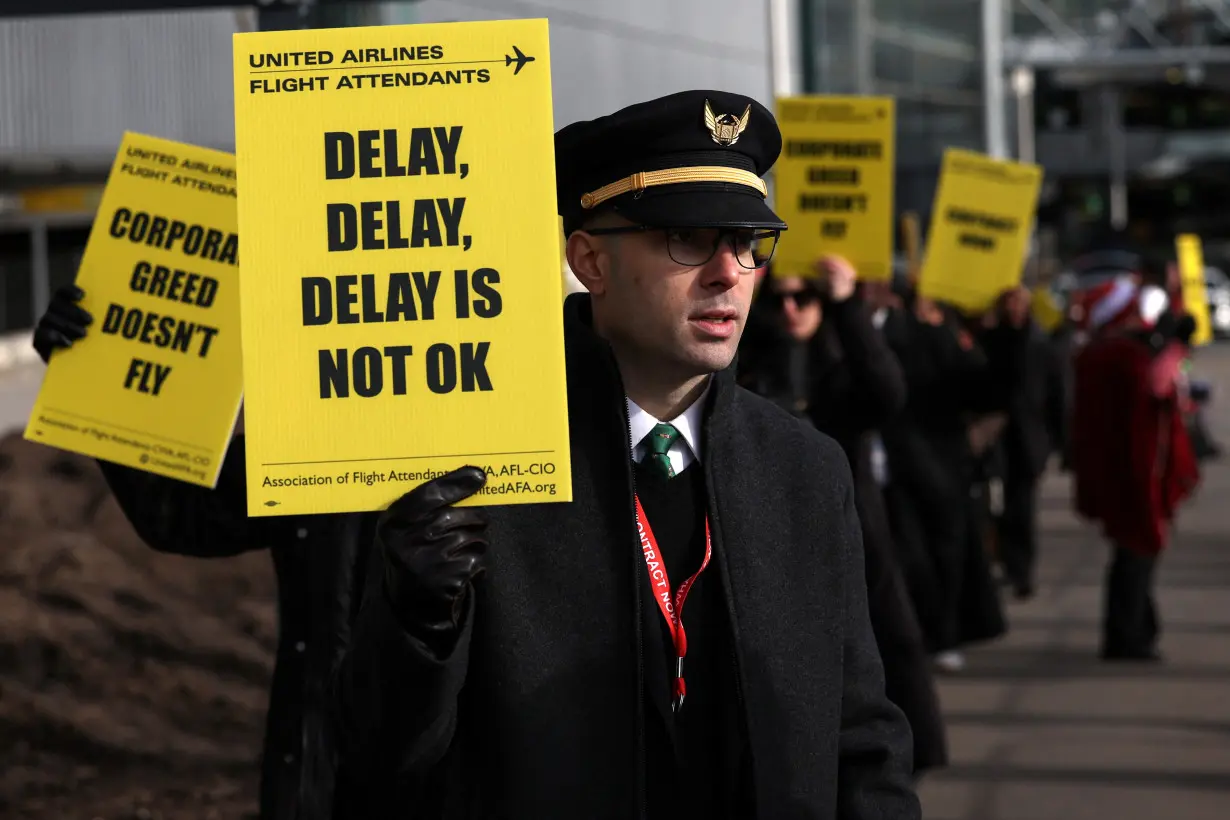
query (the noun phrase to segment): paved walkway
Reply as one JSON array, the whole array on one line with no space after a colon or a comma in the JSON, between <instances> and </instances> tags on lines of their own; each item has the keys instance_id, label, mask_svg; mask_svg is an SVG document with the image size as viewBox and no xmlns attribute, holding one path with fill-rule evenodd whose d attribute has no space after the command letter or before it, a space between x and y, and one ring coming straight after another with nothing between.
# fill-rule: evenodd
<instances>
[{"instance_id":1,"label":"paved walkway","mask_svg":"<svg viewBox=\"0 0 1230 820\"><path fill-rule=\"evenodd\" d=\"M1159 604L1167 663L1161 667L1106 665L1096 659L1105 545L1069 512L1068 480L1058 476L1048 479L1041 504L1042 549L1039 597L1025 604L1010 603L1011 634L1001 642L970 652L967 671L941 680L941 697L949 722L953 767L926 779L921 789L925 820L1226 820L1230 817L1230 461L1208 466L1200 495L1180 518L1177 538L1161 567ZM1212 426L1219 440L1230 444L1230 348L1221 347L1202 353L1197 375L1213 379L1219 390Z\"/></svg>"}]
</instances>

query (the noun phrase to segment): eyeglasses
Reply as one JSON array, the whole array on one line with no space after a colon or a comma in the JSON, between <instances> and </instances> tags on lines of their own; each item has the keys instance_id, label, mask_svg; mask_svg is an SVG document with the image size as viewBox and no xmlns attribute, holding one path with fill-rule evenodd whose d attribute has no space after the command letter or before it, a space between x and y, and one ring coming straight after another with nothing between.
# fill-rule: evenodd
<instances>
[{"instance_id":1,"label":"eyeglasses","mask_svg":"<svg viewBox=\"0 0 1230 820\"><path fill-rule=\"evenodd\" d=\"M747 228L665 228L643 225L591 229L586 232L592 235L613 235L660 231L665 235L666 249L669 256L677 264L688 267L697 267L706 264L715 256L723 239L728 239L740 266L751 271L762 268L772 259L780 231L775 229Z\"/></svg>"},{"instance_id":2,"label":"eyeglasses","mask_svg":"<svg viewBox=\"0 0 1230 820\"><path fill-rule=\"evenodd\" d=\"M781 309L787 300L791 301L798 308L804 308L814 304L820 300L820 294L816 291L809 288L795 292L785 293L771 291L766 295L776 309Z\"/></svg>"}]
</instances>

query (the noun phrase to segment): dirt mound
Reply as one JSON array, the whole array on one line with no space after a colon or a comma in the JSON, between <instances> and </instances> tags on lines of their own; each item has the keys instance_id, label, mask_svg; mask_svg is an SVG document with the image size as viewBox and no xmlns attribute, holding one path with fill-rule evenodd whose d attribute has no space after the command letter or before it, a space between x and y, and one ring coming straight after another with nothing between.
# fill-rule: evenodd
<instances>
[{"instance_id":1,"label":"dirt mound","mask_svg":"<svg viewBox=\"0 0 1230 820\"><path fill-rule=\"evenodd\" d=\"M205 560L157 554L139 541L111 496L94 461L25 441L15 434L0 438L0 817L69 819L240 818L255 814L258 757L276 634L274 579L267 553L257 552L231 559Z\"/></svg>"}]
</instances>

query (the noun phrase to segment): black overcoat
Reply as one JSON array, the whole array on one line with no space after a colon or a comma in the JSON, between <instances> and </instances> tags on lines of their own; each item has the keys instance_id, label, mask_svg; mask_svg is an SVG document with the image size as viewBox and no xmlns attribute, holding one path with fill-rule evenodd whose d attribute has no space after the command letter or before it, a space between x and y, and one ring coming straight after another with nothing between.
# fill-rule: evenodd
<instances>
[{"instance_id":1,"label":"black overcoat","mask_svg":"<svg viewBox=\"0 0 1230 820\"><path fill-rule=\"evenodd\" d=\"M367 595L337 682L347 772L390 817L635 818L648 816L645 771L647 710L642 606L649 584L635 528L626 403L612 353L591 329L588 295L568 298L565 313L573 502L488 508L491 568L476 584L457 646L446 658L435 657L401 628L381 589ZM907 722L885 696L883 672L869 620L860 528L848 462L837 443L735 384L733 368L715 376L705 410L702 455L717 566L724 586L748 750L744 762L757 818L913 820L921 815L911 784L911 738Z\"/></svg>"},{"instance_id":2,"label":"black overcoat","mask_svg":"<svg viewBox=\"0 0 1230 820\"><path fill-rule=\"evenodd\" d=\"M374 521L374 514L332 514L259 518L247 517L244 437L232 440L214 490L105 462L98 462L122 510L143 542L159 552L203 558L223 558L258 549L269 549L277 578L278 638L260 765L259 817L263 820L332 820L335 802L345 806L353 802L336 784L337 753L329 686L357 612Z\"/></svg>"},{"instance_id":3,"label":"black overcoat","mask_svg":"<svg viewBox=\"0 0 1230 820\"><path fill-rule=\"evenodd\" d=\"M907 399L905 376L886 340L875 327L863 299L856 296L840 303L825 302L822 327L807 344L806 408L794 410L837 441L846 452L854 478L858 512L863 531L870 615L886 672L888 697L905 712L914 733L914 769L919 772L947 765L947 739L929 656L894 542L883 495L871 465L871 435L903 408ZM764 333L748 342L750 355L740 354L741 383L788 410L798 386L791 385L786 367L792 343L784 334Z\"/></svg>"}]
</instances>

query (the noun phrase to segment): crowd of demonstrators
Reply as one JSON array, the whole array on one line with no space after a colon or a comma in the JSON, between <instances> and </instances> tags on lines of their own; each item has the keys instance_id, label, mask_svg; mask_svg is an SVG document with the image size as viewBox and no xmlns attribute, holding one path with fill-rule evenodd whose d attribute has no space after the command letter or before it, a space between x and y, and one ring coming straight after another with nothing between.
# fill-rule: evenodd
<instances>
[{"instance_id":1,"label":"crowd of demonstrators","mask_svg":"<svg viewBox=\"0 0 1230 820\"><path fill-rule=\"evenodd\" d=\"M905 283L863 281L848 260L825 256L806 277L766 275L781 224L764 201L763 177L782 149L773 115L747 97L717 92L684 92L563 129L556 137L557 183L570 267L586 291L568 296L564 310L574 500L568 504L458 507L484 487L483 470L465 467L411 490L382 513L248 519L242 423L212 491L106 463L103 473L135 530L155 550L215 558L268 547L278 572L280 634L262 766L261 817L427 816L826 816L912 820L921 814L909 777L947 765L947 746L933 672L960 672L966 646L999 638L1008 629L996 569L1018 599L1034 595L1038 482L1055 451L1074 472L1076 511L1100 524L1112 545L1102 650L1107 659L1155 659L1158 628L1151 578L1176 510L1199 478L1184 412L1192 394L1183 374L1194 323L1147 275L1118 278L1078 298L1071 322L1048 336L1031 319L1029 292L1012 287L979 314L935 302ZM86 336L92 321L71 286L57 293L34 335L42 359ZM755 114L737 144L696 114L711 106ZM645 188L638 167L675 168L692 181Z\"/></svg>"},{"instance_id":2,"label":"crowd of demonstrators","mask_svg":"<svg viewBox=\"0 0 1230 820\"><path fill-rule=\"evenodd\" d=\"M826 256L808 277L761 276L739 348L736 382L836 441L849 464L862 545L868 611L885 676L885 694L911 725L914 776L947 765L947 743L932 670L960 671L965 646L998 638L1007 628L994 571L997 563L1014 595L1028 599L1034 590L1037 485L1053 452L1074 472L1075 509L1101 526L1111 546L1103 621L1104 659L1156 660L1159 625L1151 583L1176 510L1200 477L1185 418L1192 390L1184 376L1194 324L1176 300L1144 275L1123 275L1076 294L1066 322L1047 335L1030 318L1028 292L1012 288L982 315L971 316L888 282L863 282L847 260ZM336 779L343 755L328 684L349 646L365 585L375 583L366 565L392 548L381 545L374 514L248 519L245 513L242 422L214 491L103 463L104 474L138 533L155 550L214 558L269 546L278 572L281 632L263 756L262 816L337 816L338 805L358 804L357 786ZM56 294L34 337L42 358L86 335L93 319L77 305L83 294L71 285ZM413 682L388 663L383 649L363 684L381 689ZM447 556L426 577L462 565Z\"/></svg>"},{"instance_id":3,"label":"crowd of demonstrators","mask_svg":"<svg viewBox=\"0 0 1230 820\"><path fill-rule=\"evenodd\" d=\"M761 314L740 355L744 384L778 402L843 443L858 482L869 577L881 583L871 596L872 613L890 681L890 692L915 723L918 764L943 765L943 727L930 717L934 694L929 660L948 672L963 666L962 647L1003 635L1006 626L992 565L998 540L1000 557L1019 596L1032 594L1036 484L1054 447L1048 427L1056 379L1052 344L1030 320L1028 292L1010 289L982 316L970 316L916 294L912 288L872 282L855 284L857 274L845 260L824 259L813 278L768 277L756 304ZM1004 486L1004 504L994 502L991 486Z\"/></svg>"},{"instance_id":4,"label":"crowd of demonstrators","mask_svg":"<svg viewBox=\"0 0 1230 820\"><path fill-rule=\"evenodd\" d=\"M872 623L884 662L889 696L906 714L914 729L916 772L945 765L947 748L931 670L958 672L964 667L964 647L1002 636L1008 627L1001 602L1001 582L1020 601L1035 596L1038 485L1053 455L1076 474L1074 501L1077 512L1101 523L1114 547L1107 578L1103 658L1155 658L1156 616L1149 585L1168 521L1197 479L1183 418L1185 387L1178 364L1188 355L1192 321L1160 289L1145 286L1148 270L1077 298L1073 319L1046 333L1031 317L1029 292L1017 287L1005 292L987 312L975 316L926 298L906 283L861 282L847 261L827 256L808 277L768 275L761 284L740 352L740 382L840 442L852 466L863 533ZM1119 447L1118 461L1097 449Z\"/></svg>"},{"instance_id":5,"label":"crowd of demonstrators","mask_svg":"<svg viewBox=\"0 0 1230 820\"><path fill-rule=\"evenodd\" d=\"M132 525L154 549L207 557L269 547L277 568L281 629L262 767L261 818L426 817L722 817L831 816L915 820L921 813L910 776L914 765L910 722L888 694L876 636L899 632L906 665L919 641L908 621L874 628L869 613L861 513L870 500L841 447L858 450L856 425L840 443L736 384L735 354L749 317L757 272L768 262L783 224L766 204L763 177L781 152L781 135L770 111L747 97L713 91L676 93L557 133L556 168L569 265L585 288L564 304L573 501L566 504L458 507L485 486L483 470L465 466L417 487L379 514L247 518L242 425L213 491L108 464L105 474ZM65 288L39 323L34 342L43 359L87 336L93 320L80 306L81 290ZM677 172L679 182L639 190L626 175L644 167ZM881 574L874 594L892 597L891 561L873 559ZM887 387L888 413L901 401L898 384ZM916 698L936 714L929 685ZM711 108L744 115L700 116Z\"/></svg>"}]
</instances>

